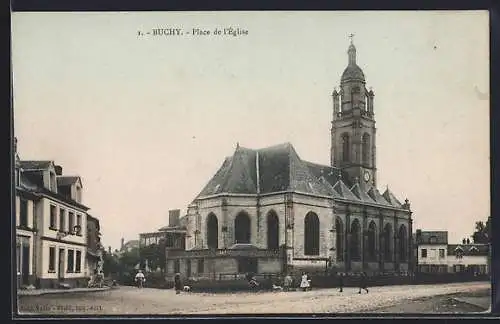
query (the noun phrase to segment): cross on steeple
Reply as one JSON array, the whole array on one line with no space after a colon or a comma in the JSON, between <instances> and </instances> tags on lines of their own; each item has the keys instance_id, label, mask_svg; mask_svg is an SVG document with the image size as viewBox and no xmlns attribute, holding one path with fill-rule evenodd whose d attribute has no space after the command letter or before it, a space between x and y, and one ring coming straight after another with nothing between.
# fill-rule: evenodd
<instances>
[{"instance_id":1,"label":"cross on steeple","mask_svg":"<svg viewBox=\"0 0 500 324\"><path fill-rule=\"evenodd\" d=\"M353 44L353 37L356 36L352 33L347 36L350 38L350 44Z\"/></svg>"}]
</instances>

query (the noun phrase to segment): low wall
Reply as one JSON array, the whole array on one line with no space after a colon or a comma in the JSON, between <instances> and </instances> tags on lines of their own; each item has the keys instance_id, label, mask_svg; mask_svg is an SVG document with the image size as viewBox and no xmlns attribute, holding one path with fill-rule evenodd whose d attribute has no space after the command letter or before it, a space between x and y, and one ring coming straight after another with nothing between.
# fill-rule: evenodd
<instances>
[{"instance_id":1,"label":"low wall","mask_svg":"<svg viewBox=\"0 0 500 324\"><path fill-rule=\"evenodd\" d=\"M377 286L402 285L435 284L440 284L458 282L483 281L489 281L490 279L488 275L476 276L467 274L451 273L446 274L418 274L414 276L404 275L384 275L368 276L366 280L367 285L372 287ZM222 292L251 290L248 282L243 275L233 274L221 274L216 280L210 279L200 279L194 280L182 279L183 285L190 285L192 292ZM311 283L313 288L334 288L338 287L339 281L339 277L335 275L315 274L311 274ZM271 289L272 284L282 285L282 277L275 274L258 274L254 276L259 283L259 289L264 290ZM173 282L158 274L156 275L147 275L145 286L151 288L169 289L173 288ZM358 287L360 282L360 277L357 275L346 275L343 279L344 287ZM298 275L294 275L292 287L297 288L300 284L301 277ZM129 284L134 285L133 280Z\"/></svg>"},{"instance_id":2,"label":"low wall","mask_svg":"<svg viewBox=\"0 0 500 324\"><path fill-rule=\"evenodd\" d=\"M39 289L56 289L60 287L59 282L57 279L44 279L39 278L37 281L36 287ZM87 287L88 283L88 278L86 277L82 277L80 278L65 278L63 282L63 283L67 284L72 288L80 288Z\"/></svg>"}]
</instances>

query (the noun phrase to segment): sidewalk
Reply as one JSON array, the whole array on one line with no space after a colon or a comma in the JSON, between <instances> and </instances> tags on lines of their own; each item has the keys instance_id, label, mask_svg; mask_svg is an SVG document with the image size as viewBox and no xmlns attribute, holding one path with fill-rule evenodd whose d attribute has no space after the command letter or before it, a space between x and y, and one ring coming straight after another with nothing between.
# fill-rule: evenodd
<instances>
[{"instance_id":1,"label":"sidewalk","mask_svg":"<svg viewBox=\"0 0 500 324\"><path fill-rule=\"evenodd\" d=\"M469 304L487 310L491 308L491 297L454 297L453 299L459 302L461 302Z\"/></svg>"},{"instance_id":2,"label":"sidewalk","mask_svg":"<svg viewBox=\"0 0 500 324\"><path fill-rule=\"evenodd\" d=\"M103 291L111 289L110 287L104 287L100 288L83 288L61 289L40 289L22 290L18 290L18 296L37 296L49 294L62 294L67 293L90 292L94 292Z\"/></svg>"}]
</instances>

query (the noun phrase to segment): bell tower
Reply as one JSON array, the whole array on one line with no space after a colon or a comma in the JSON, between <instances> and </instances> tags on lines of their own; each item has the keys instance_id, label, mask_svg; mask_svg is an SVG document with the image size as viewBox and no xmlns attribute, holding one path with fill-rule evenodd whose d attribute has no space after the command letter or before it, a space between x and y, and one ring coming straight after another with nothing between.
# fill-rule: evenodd
<instances>
[{"instance_id":1,"label":"bell tower","mask_svg":"<svg viewBox=\"0 0 500 324\"><path fill-rule=\"evenodd\" d=\"M376 147L375 142L376 132L373 105L374 93L371 89L367 90L364 73L356 61L356 48L353 43L353 34L351 34L348 50L348 64L342 75L339 92L335 88L332 94L333 100L333 114L331 132L331 165L346 171L349 175L351 182L357 177L360 184L367 189L372 186L376 186Z\"/></svg>"}]
</instances>

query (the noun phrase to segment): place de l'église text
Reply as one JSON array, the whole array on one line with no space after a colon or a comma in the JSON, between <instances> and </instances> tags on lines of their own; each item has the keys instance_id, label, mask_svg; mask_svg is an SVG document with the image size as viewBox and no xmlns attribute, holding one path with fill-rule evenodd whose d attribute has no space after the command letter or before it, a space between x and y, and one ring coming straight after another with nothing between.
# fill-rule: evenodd
<instances>
[{"instance_id":1,"label":"place de l'\u00e9glise text","mask_svg":"<svg viewBox=\"0 0 500 324\"><path fill-rule=\"evenodd\" d=\"M194 28L186 29L174 27L158 27L143 31L139 30L137 32L137 37L144 37L148 36L153 37L170 37L189 36L193 37L212 36L227 36L232 37L245 36L249 34L248 30L243 28L237 27L231 27L211 28L213 29L196 27Z\"/></svg>"}]
</instances>

